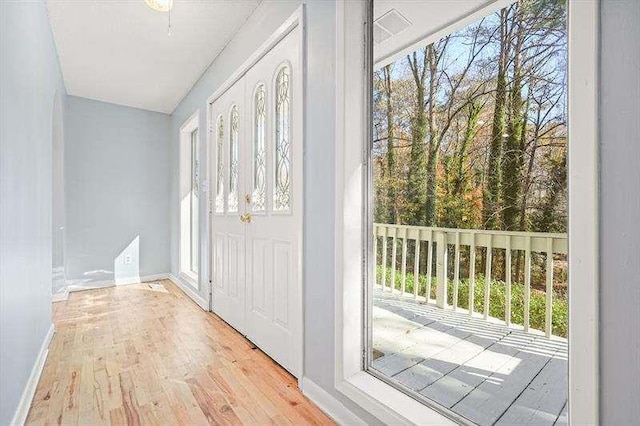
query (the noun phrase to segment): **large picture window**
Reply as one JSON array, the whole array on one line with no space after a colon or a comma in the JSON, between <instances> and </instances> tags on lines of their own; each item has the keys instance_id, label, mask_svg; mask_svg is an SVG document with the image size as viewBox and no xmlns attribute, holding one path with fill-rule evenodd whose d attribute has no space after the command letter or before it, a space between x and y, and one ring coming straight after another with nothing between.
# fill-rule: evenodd
<instances>
[{"instance_id":1,"label":"large picture window","mask_svg":"<svg viewBox=\"0 0 640 426\"><path fill-rule=\"evenodd\" d=\"M415 43L421 20L429 11L429 2L392 2L374 0L372 101L371 190L369 206L372 252L368 259L369 277L367 292L370 306L366 320L372 332L367 340L365 368L374 375L445 414L477 424L566 424L568 416L567 145L567 4L553 0L523 0L489 11L449 32Z\"/></svg>"}]
</instances>

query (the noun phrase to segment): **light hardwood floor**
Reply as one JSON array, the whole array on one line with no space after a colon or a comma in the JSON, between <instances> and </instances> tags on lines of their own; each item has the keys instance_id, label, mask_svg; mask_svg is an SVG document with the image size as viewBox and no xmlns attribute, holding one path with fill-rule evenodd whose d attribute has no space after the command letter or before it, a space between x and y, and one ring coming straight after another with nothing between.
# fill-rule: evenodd
<instances>
[{"instance_id":1,"label":"light hardwood floor","mask_svg":"<svg viewBox=\"0 0 640 426\"><path fill-rule=\"evenodd\" d=\"M28 425L53 424L81 425L112 424L146 425L257 424L334 424L318 408L301 394L294 378L215 315L203 311L173 284L165 279L155 288L147 283L71 293L68 301L54 303L54 320L56 331L42 375L27 420Z\"/></svg>"}]
</instances>

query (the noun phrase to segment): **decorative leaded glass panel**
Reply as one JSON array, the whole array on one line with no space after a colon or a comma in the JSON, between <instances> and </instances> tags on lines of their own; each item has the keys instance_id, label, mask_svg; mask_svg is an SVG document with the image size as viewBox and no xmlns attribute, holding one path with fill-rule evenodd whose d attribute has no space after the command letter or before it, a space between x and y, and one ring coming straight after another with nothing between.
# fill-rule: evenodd
<instances>
[{"instance_id":1,"label":"decorative leaded glass panel","mask_svg":"<svg viewBox=\"0 0 640 426\"><path fill-rule=\"evenodd\" d=\"M223 158L224 124L223 117L220 115L217 120L217 175L216 198L216 213L224 213L224 162Z\"/></svg>"},{"instance_id":2,"label":"decorative leaded glass panel","mask_svg":"<svg viewBox=\"0 0 640 426\"><path fill-rule=\"evenodd\" d=\"M290 69L286 66L281 68L277 75L276 82L276 107L275 112L276 130L275 153L275 177L274 200L274 210L279 211L286 211L290 209L291 187L290 177L291 157L290 124Z\"/></svg>"},{"instance_id":3,"label":"decorative leaded glass panel","mask_svg":"<svg viewBox=\"0 0 640 426\"><path fill-rule=\"evenodd\" d=\"M229 136L230 140L229 161L229 182L228 205L228 212L238 212L238 182L239 144L238 137L239 117L237 105L234 105L231 110L230 119L230 129Z\"/></svg>"},{"instance_id":4,"label":"decorative leaded glass panel","mask_svg":"<svg viewBox=\"0 0 640 426\"><path fill-rule=\"evenodd\" d=\"M264 85L260 85L256 91L255 100L255 122L253 152L253 192L252 196L253 202L253 212L265 211L266 205L266 148L265 144L266 128L266 91Z\"/></svg>"}]
</instances>

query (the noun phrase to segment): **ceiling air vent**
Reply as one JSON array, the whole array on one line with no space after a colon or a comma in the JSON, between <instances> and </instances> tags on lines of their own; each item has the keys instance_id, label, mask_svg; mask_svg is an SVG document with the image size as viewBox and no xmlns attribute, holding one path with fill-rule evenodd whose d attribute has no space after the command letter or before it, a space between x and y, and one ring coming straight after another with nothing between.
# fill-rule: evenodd
<instances>
[{"instance_id":1,"label":"ceiling air vent","mask_svg":"<svg viewBox=\"0 0 640 426\"><path fill-rule=\"evenodd\" d=\"M373 29L374 41L375 44L382 42L390 37L399 33L411 25L411 22L403 16L395 9L391 9L383 15L375 20Z\"/></svg>"}]
</instances>

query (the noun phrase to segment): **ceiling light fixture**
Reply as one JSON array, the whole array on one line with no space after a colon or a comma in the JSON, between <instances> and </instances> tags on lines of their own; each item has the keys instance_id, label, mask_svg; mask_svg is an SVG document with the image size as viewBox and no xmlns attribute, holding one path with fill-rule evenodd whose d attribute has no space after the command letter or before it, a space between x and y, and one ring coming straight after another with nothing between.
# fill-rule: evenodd
<instances>
[{"instance_id":1,"label":"ceiling light fixture","mask_svg":"<svg viewBox=\"0 0 640 426\"><path fill-rule=\"evenodd\" d=\"M152 9L161 12L167 12L171 10L173 5L173 0L145 0L145 3Z\"/></svg>"},{"instance_id":2,"label":"ceiling light fixture","mask_svg":"<svg viewBox=\"0 0 640 426\"><path fill-rule=\"evenodd\" d=\"M167 34L171 37L171 10L173 6L173 0L145 0L145 3L152 9L156 11L163 12L168 12L168 25Z\"/></svg>"}]
</instances>

